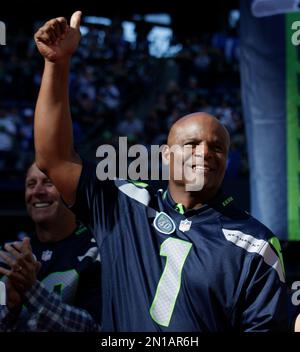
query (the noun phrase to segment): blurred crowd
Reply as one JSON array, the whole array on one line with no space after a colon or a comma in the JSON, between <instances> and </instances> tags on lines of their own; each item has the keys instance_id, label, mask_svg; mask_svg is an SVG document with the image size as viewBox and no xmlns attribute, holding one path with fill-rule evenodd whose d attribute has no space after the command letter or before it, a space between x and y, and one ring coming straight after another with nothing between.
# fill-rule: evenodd
<instances>
[{"instance_id":1,"label":"blurred crowd","mask_svg":"<svg viewBox=\"0 0 300 352\"><path fill-rule=\"evenodd\" d=\"M120 22L114 20L111 25L103 28L91 25L83 36L78 49L72 61L70 84L71 110L73 119L75 145L80 154L91 159L95 158L96 148L103 143L116 144L118 136L127 136L131 144L165 144L168 129L177 119L187 113L199 111L205 111L214 115L228 128L232 141L227 176L234 178L247 174L247 161L246 140L243 121L240 94L239 67L239 43L237 35L231 31L173 38L173 43L181 43L181 49L171 57L154 57L149 54L149 42L145 31L137 32L135 45L124 39L123 29ZM7 178L12 177L18 173L24 175L24 170L33 157L33 122L34 108L40 83L43 65L42 60L35 47L32 35L21 32L8 40L9 45L1 47L0 69L0 173Z\"/></svg>"}]
</instances>

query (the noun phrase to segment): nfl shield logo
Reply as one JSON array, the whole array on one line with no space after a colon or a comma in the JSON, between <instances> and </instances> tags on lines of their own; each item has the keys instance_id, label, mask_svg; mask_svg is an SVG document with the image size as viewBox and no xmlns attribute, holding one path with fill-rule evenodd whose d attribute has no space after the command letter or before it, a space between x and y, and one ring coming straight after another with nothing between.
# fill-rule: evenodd
<instances>
[{"instance_id":1,"label":"nfl shield logo","mask_svg":"<svg viewBox=\"0 0 300 352\"><path fill-rule=\"evenodd\" d=\"M41 260L46 261L50 260L52 256L52 251L47 250L43 252L41 258Z\"/></svg>"},{"instance_id":2,"label":"nfl shield logo","mask_svg":"<svg viewBox=\"0 0 300 352\"><path fill-rule=\"evenodd\" d=\"M182 219L179 226L179 230L183 232L189 231L190 227L191 227L192 221L190 221L187 219L183 220Z\"/></svg>"},{"instance_id":3,"label":"nfl shield logo","mask_svg":"<svg viewBox=\"0 0 300 352\"><path fill-rule=\"evenodd\" d=\"M170 234L174 232L176 227L173 221L166 213L162 212L161 212L156 215L153 224L155 228L155 229L162 233L166 234Z\"/></svg>"}]
</instances>

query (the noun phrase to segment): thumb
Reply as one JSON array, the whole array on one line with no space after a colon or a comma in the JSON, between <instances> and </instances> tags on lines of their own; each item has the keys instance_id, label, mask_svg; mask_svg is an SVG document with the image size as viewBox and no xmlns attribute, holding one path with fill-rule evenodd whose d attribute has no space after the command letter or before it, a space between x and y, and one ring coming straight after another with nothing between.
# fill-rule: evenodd
<instances>
[{"instance_id":1,"label":"thumb","mask_svg":"<svg viewBox=\"0 0 300 352\"><path fill-rule=\"evenodd\" d=\"M76 13L75 11L71 17L70 22L70 27L76 29L78 29L79 30L81 18L82 12L80 11L76 11Z\"/></svg>"}]
</instances>

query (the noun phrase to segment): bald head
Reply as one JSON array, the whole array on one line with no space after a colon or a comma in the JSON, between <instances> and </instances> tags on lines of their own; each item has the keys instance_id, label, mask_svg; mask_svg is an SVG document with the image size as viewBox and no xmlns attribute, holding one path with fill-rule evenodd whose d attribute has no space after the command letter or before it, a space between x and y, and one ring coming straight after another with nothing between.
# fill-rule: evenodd
<instances>
[{"instance_id":1,"label":"bald head","mask_svg":"<svg viewBox=\"0 0 300 352\"><path fill-rule=\"evenodd\" d=\"M187 139L192 138L203 131L207 131L208 134L214 134L218 136L223 142L229 150L230 141L230 137L228 132L226 128L221 124L217 118L207 113L203 112L197 112L190 114L186 115L175 122L171 127L168 137L167 144L171 146L176 144L181 145L183 140Z\"/></svg>"},{"instance_id":2,"label":"bald head","mask_svg":"<svg viewBox=\"0 0 300 352\"><path fill-rule=\"evenodd\" d=\"M203 184L201 190L197 187L197 197L193 196L189 196L201 203L210 199L216 194L221 184L225 174L230 141L229 133L223 125L213 116L207 113L197 112L183 117L174 123L169 132L168 141L163 153L164 159L169 165L170 174L169 185L173 198L179 203L182 199L180 195L185 194L186 186L191 184L186 175L194 176L196 180L199 175L203 178ZM183 170L184 176L181 180L176 177L177 170Z\"/></svg>"}]
</instances>

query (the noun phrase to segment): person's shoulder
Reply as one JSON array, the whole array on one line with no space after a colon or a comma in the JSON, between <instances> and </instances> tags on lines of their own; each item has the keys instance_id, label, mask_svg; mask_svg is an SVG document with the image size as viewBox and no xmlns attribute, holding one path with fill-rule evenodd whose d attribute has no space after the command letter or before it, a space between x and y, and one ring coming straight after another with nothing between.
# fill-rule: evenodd
<instances>
[{"instance_id":1,"label":"person's shoulder","mask_svg":"<svg viewBox=\"0 0 300 352\"><path fill-rule=\"evenodd\" d=\"M81 222L77 220L76 225L76 227L73 232L62 241L61 241L64 246L72 246L72 248L79 247L89 247L91 242L94 238L94 237L90 229Z\"/></svg>"},{"instance_id":2,"label":"person's shoulder","mask_svg":"<svg viewBox=\"0 0 300 352\"><path fill-rule=\"evenodd\" d=\"M223 227L233 230L239 231L244 234L254 237L256 239L261 239L267 241L274 236L271 230L265 225L253 216L247 211L241 208L233 198L234 197L229 196L219 205L220 209L219 210L221 214L221 222Z\"/></svg>"},{"instance_id":3,"label":"person's shoulder","mask_svg":"<svg viewBox=\"0 0 300 352\"><path fill-rule=\"evenodd\" d=\"M233 244L236 248L242 249L244 254L250 259L257 263L257 260L262 261L268 266L274 267L275 271L278 273L280 281L285 282L284 273L284 267L280 241L266 225L265 225L246 211L239 208L233 199L223 212L221 219L222 232L227 243Z\"/></svg>"},{"instance_id":4,"label":"person's shoulder","mask_svg":"<svg viewBox=\"0 0 300 352\"><path fill-rule=\"evenodd\" d=\"M73 234L76 238L93 237L91 232L89 228L82 223L81 222L77 222L77 226Z\"/></svg>"},{"instance_id":5,"label":"person's shoulder","mask_svg":"<svg viewBox=\"0 0 300 352\"><path fill-rule=\"evenodd\" d=\"M100 191L98 190L107 191L109 194L115 186L114 180L116 175L107 175L102 172L98 170L98 164L92 161L82 158L82 169L78 184L78 190L84 191L87 189L91 191L94 190Z\"/></svg>"},{"instance_id":6,"label":"person's shoulder","mask_svg":"<svg viewBox=\"0 0 300 352\"><path fill-rule=\"evenodd\" d=\"M152 200L155 195L155 190L150 183L144 181L134 180L127 179L127 180L117 178L113 181L118 190L125 196L146 206L149 206Z\"/></svg>"},{"instance_id":7,"label":"person's shoulder","mask_svg":"<svg viewBox=\"0 0 300 352\"><path fill-rule=\"evenodd\" d=\"M115 183L120 186L127 184L131 185L136 188L141 189L146 189L148 191L150 187L150 184L144 181L137 180L125 179L116 178Z\"/></svg>"},{"instance_id":8,"label":"person's shoulder","mask_svg":"<svg viewBox=\"0 0 300 352\"><path fill-rule=\"evenodd\" d=\"M77 225L76 229L74 231L70 237L69 235L69 240L73 242L72 248L75 250L76 247L77 249L78 254L82 253L82 259L85 257L90 257L95 260L97 259L98 253L99 252L96 241L92 233L89 228L80 222L78 222Z\"/></svg>"},{"instance_id":9,"label":"person's shoulder","mask_svg":"<svg viewBox=\"0 0 300 352\"><path fill-rule=\"evenodd\" d=\"M269 240L275 236L273 232L267 226L257 219L251 215L249 213L249 225L253 230L253 231L257 232L257 237L258 237L265 240Z\"/></svg>"}]
</instances>

